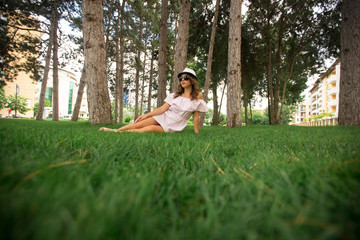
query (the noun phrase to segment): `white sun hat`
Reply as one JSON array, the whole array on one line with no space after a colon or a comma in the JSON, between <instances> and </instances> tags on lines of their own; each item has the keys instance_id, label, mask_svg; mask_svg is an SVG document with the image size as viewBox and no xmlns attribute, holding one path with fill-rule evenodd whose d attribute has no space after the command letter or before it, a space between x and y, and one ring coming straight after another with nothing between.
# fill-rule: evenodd
<instances>
[{"instance_id":1,"label":"white sun hat","mask_svg":"<svg viewBox=\"0 0 360 240\"><path fill-rule=\"evenodd\" d=\"M191 75L197 79L195 71L189 68L185 68L182 72L178 74L178 78L179 77L183 74L186 73Z\"/></svg>"}]
</instances>

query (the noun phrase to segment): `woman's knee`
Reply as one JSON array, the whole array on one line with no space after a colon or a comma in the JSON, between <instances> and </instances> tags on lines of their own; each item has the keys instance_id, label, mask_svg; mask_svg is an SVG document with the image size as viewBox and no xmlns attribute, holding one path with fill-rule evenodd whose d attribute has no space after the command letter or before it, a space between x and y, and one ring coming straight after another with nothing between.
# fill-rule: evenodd
<instances>
[{"instance_id":1,"label":"woman's knee","mask_svg":"<svg viewBox=\"0 0 360 240\"><path fill-rule=\"evenodd\" d=\"M164 132L163 128L159 125L149 125L151 126L147 126L143 128L139 129L142 132Z\"/></svg>"},{"instance_id":2,"label":"woman's knee","mask_svg":"<svg viewBox=\"0 0 360 240\"><path fill-rule=\"evenodd\" d=\"M158 123L153 119L155 118L151 117L147 119L146 119L135 124L135 128L138 129L154 125L158 125Z\"/></svg>"}]
</instances>

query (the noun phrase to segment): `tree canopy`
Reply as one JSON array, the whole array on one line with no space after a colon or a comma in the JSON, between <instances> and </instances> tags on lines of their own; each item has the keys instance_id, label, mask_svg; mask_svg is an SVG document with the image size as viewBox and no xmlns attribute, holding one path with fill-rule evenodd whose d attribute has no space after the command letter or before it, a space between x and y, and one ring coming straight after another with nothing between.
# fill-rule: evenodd
<instances>
[{"instance_id":1,"label":"tree canopy","mask_svg":"<svg viewBox=\"0 0 360 240\"><path fill-rule=\"evenodd\" d=\"M324 60L331 56L338 56L340 45L340 0L305 0L300 2L296 0L250 0L242 4L247 4L248 10L243 18L241 30L241 69L243 105L248 106L257 92L269 99L269 120L271 124L280 124L284 105L291 105L299 101L301 92L305 89L308 76L321 70ZM118 97L122 92L132 106L140 101L141 105L158 97L159 86L158 77L158 67L160 44L160 10L162 6L160 0L149 0L145 1L131 0L127 1L121 0L104 0L103 7L104 34L106 57L106 79L109 83L111 95ZM189 42L187 56L187 66L196 69L200 87L204 87L207 60L213 19L215 12L214 2L209 0L191 0L191 6L189 24ZM5 80L13 78L18 70L32 71L35 78L39 75L37 71L39 62L38 54L41 44L48 42L27 38L19 44L8 41L11 22L1 20L1 24L6 27L1 33L5 38L0 39L2 55L6 59L2 63L2 73ZM210 84L214 105L213 118L216 125L219 121L219 102L222 97L217 94L218 87L227 85L227 76L230 0L221 0L216 32ZM166 8L168 12L167 19L165 70L165 90L172 91L172 77L174 73L175 46L178 35L180 4L180 0L171 0ZM5 1L1 8L1 14L17 13L27 16L40 16L50 20L52 0L27 1L18 0L14 1ZM79 0L72 1L60 1L59 11L72 28L82 32L82 9ZM61 48L66 48L65 41L72 40L77 49L67 49L61 58L67 61L78 61L83 65L83 41L82 36L61 32L59 39ZM29 57L22 67L12 67L12 71L5 71L5 62L13 61L10 48L20 52L29 52ZM19 19L16 26L22 25L32 29L41 22L32 20L27 22ZM120 61L124 61L120 73L123 78L122 90L115 90L119 80L119 68L115 67ZM43 23L41 30L45 35L49 33L48 20ZM121 51L125 54L121 58L116 49ZM124 22L120 30L120 20Z\"/></svg>"}]
</instances>

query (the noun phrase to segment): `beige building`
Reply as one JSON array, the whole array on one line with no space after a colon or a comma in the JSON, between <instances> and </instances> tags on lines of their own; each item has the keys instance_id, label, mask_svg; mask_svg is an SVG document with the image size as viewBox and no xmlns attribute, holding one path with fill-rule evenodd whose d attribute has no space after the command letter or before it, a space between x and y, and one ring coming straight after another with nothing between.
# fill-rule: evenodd
<instances>
[{"instance_id":1,"label":"beige building","mask_svg":"<svg viewBox=\"0 0 360 240\"><path fill-rule=\"evenodd\" d=\"M36 81L30 79L29 75L24 72L19 72L19 74L16 79L12 82L5 82L8 84L4 86L4 88L6 97L17 94L16 93L16 86L18 86L18 95L27 99L27 108L30 110L23 114L17 113L17 116L32 117L33 117L33 110L34 105L36 102L35 95ZM0 111L0 115L4 116L8 116L8 110L10 109L1 109ZM12 114L14 117L15 113L15 109L12 109Z\"/></svg>"},{"instance_id":2,"label":"beige building","mask_svg":"<svg viewBox=\"0 0 360 240\"><path fill-rule=\"evenodd\" d=\"M6 97L17 94L17 95L27 99L27 105L28 111L23 114L17 112L17 116L22 117L34 117L34 109L35 103L39 102L41 87L41 82L36 82L30 78L30 74L20 71L13 81L7 81L4 87L5 95ZM75 74L63 69L59 69L58 75L59 77L59 119L67 119L71 118L77 95L78 87L78 83L79 83ZM37 32L38 31L22 30L27 28L15 29L9 28L9 34L15 35L15 39L20 42L25 41L24 36L28 36L41 38L41 33ZM46 89L45 99L50 101L52 106L53 73L52 69L50 69ZM83 118L87 118L88 114L86 90L83 95L79 116ZM44 111L44 117L51 117L52 111L52 107L46 107ZM9 113L9 109L0 109L0 117L7 117ZM25 61L25 57L17 52L13 55L20 59L16 63ZM9 22L16 26L16 23L12 23L16 18L9 17ZM19 12L19 18L28 18ZM15 109L12 109L12 116L15 116Z\"/></svg>"},{"instance_id":3,"label":"beige building","mask_svg":"<svg viewBox=\"0 0 360 240\"><path fill-rule=\"evenodd\" d=\"M36 101L34 94L36 85L36 81L32 80L29 75L22 71L20 71L16 77L10 81L6 81L6 85L4 86L5 96L16 95L16 87L18 87L18 95L27 99L27 108L30 110L24 114L17 113L18 116L32 117L33 113L32 109ZM8 34L12 36L14 35L15 40L21 42L25 41L26 37L36 37L40 39L42 34L40 32L28 30L27 31L26 27L17 29L11 28L8 29L9 33ZM19 20L29 18L23 14L18 12L16 16L10 16L8 20L10 25L16 25ZM21 63L25 61L25 57L17 52L12 52L11 55L15 58L20 59L16 62L12 62L13 68L17 64ZM9 109L0 109L0 116L8 116ZM12 109L12 115L15 116L15 109ZM6 18L1 15L2 20L6 20Z\"/></svg>"},{"instance_id":4,"label":"beige building","mask_svg":"<svg viewBox=\"0 0 360 240\"><path fill-rule=\"evenodd\" d=\"M292 124L300 124L306 122L310 112L309 106L310 106L305 100L304 102L298 105L296 111L293 115L293 119L291 123Z\"/></svg>"},{"instance_id":5,"label":"beige building","mask_svg":"<svg viewBox=\"0 0 360 240\"><path fill-rule=\"evenodd\" d=\"M340 59L337 59L325 73L321 75L321 76L315 83L313 87L310 91L311 95L311 113L310 117L314 115L319 115L322 113L329 113L333 114L333 117L337 118L338 116L339 95L340 73L340 65L341 67Z\"/></svg>"},{"instance_id":6,"label":"beige building","mask_svg":"<svg viewBox=\"0 0 360 240\"><path fill-rule=\"evenodd\" d=\"M340 71L341 63L339 58L327 69L327 71L321 75L319 79L317 79L306 96L304 102L299 105L297 110L294 114L294 118L291 124L304 124L305 122L309 122L311 117L318 115L325 114L329 114L332 116L325 116L321 119L338 118L339 95L340 75Z\"/></svg>"},{"instance_id":7,"label":"beige building","mask_svg":"<svg viewBox=\"0 0 360 240\"><path fill-rule=\"evenodd\" d=\"M75 105L78 89L79 82L75 74L63 69L59 69L59 119L70 119ZM35 103L39 102L41 87L41 82L34 82L29 76L22 71L14 82L7 82L7 85L4 87L6 96L13 95L16 93L16 84L19 88L18 95L27 99L27 108L30 110L23 114L17 113L17 116L24 117L34 117L34 112L33 110ZM53 100L52 101L53 77L53 72L50 67L45 95L45 99L50 101L52 107L46 107L44 111L44 118L51 117ZM79 114L79 117L84 118L88 118L88 113L86 89L85 90L83 96ZM0 114L3 116L8 116L8 109L1 109ZM12 108L12 115L14 116L15 112Z\"/></svg>"}]
</instances>

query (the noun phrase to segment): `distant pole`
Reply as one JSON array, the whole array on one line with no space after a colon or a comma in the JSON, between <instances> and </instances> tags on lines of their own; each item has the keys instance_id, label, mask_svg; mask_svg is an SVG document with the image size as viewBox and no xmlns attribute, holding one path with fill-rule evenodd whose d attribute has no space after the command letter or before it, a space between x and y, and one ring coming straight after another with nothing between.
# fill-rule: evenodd
<instances>
[{"instance_id":1,"label":"distant pole","mask_svg":"<svg viewBox=\"0 0 360 240\"><path fill-rule=\"evenodd\" d=\"M15 119L17 116L17 96L19 92L19 88L17 84L16 85L16 94L15 109Z\"/></svg>"}]
</instances>

